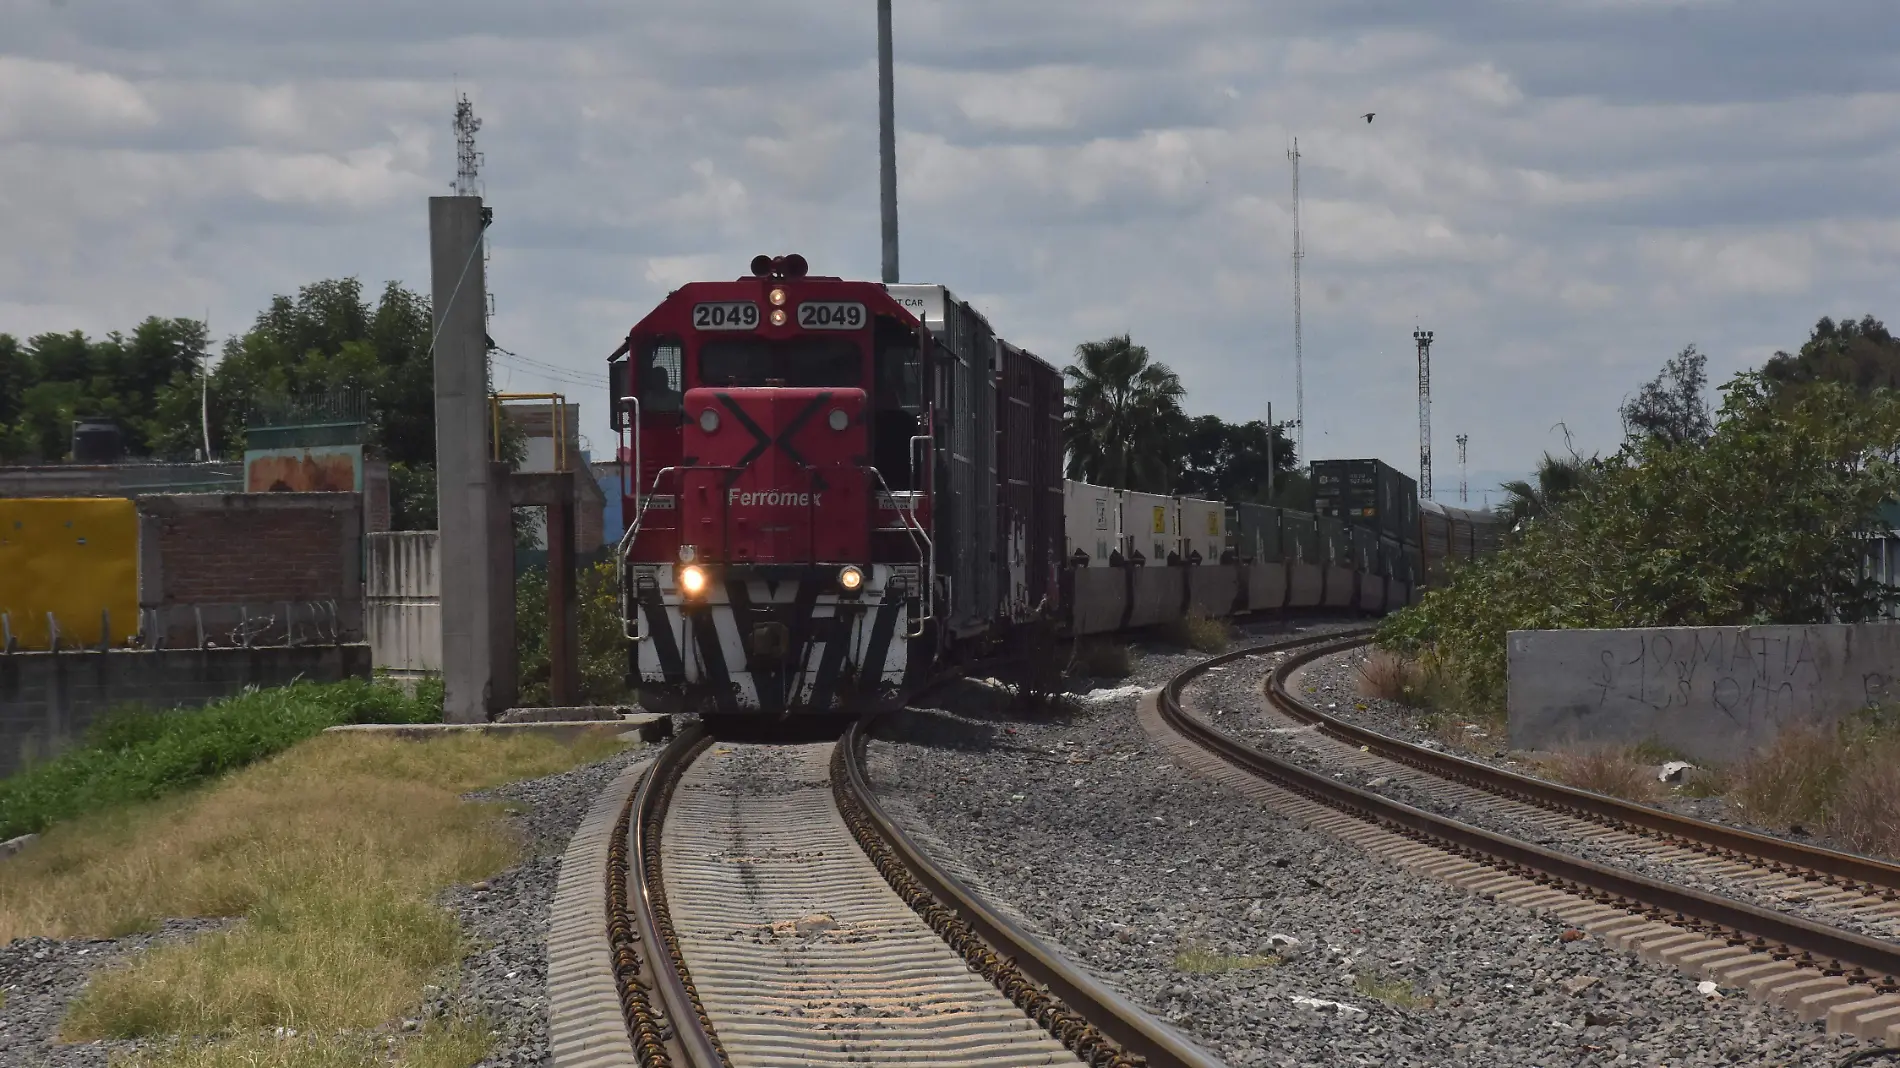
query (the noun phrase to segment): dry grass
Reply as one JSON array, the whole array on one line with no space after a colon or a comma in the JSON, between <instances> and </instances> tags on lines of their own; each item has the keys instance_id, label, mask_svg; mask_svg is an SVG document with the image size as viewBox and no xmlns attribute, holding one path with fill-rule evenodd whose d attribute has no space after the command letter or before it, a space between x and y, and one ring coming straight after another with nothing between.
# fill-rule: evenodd
<instances>
[{"instance_id":1,"label":"dry grass","mask_svg":"<svg viewBox=\"0 0 1900 1068\"><path fill-rule=\"evenodd\" d=\"M1074 655L1075 663L1081 673L1089 677L1122 679L1129 677L1133 672L1133 663L1128 645L1110 639L1098 638L1080 639Z\"/></svg>"},{"instance_id":2,"label":"dry grass","mask_svg":"<svg viewBox=\"0 0 1900 1068\"><path fill-rule=\"evenodd\" d=\"M1544 773L1559 782L1598 793L1633 801L1649 801L1655 798L1658 786L1653 769L1635 746L1593 745L1558 752L1543 763Z\"/></svg>"},{"instance_id":3,"label":"dry grass","mask_svg":"<svg viewBox=\"0 0 1900 1068\"><path fill-rule=\"evenodd\" d=\"M1356 668L1359 678L1357 689L1362 696L1414 705L1420 704L1424 681L1422 672L1416 663L1385 650L1375 648Z\"/></svg>"},{"instance_id":4,"label":"dry grass","mask_svg":"<svg viewBox=\"0 0 1900 1068\"><path fill-rule=\"evenodd\" d=\"M1283 961L1276 955L1223 954L1199 944L1191 944L1177 953L1174 962L1174 968L1179 971L1197 974L1218 974L1241 970L1249 970L1276 966Z\"/></svg>"},{"instance_id":5,"label":"dry grass","mask_svg":"<svg viewBox=\"0 0 1900 1068\"><path fill-rule=\"evenodd\" d=\"M1738 765L1733 771L1730 796L1753 822L1778 825L1820 824L1842 782L1845 770L1843 741L1836 731L1810 727L1792 727L1781 732L1773 742Z\"/></svg>"},{"instance_id":6,"label":"dry grass","mask_svg":"<svg viewBox=\"0 0 1900 1068\"><path fill-rule=\"evenodd\" d=\"M322 1035L381 1026L419 1003L422 985L458 960L462 950L456 923L432 899L441 888L483 877L513 862L518 851L495 806L465 804L457 795L505 781L554 773L619 749L610 727L569 748L541 738L457 736L421 742L322 736L193 794L53 826L35 850L10 860L0 892L0 940L27 935L108 935L146 928L166 916L241 916L247 921L231 930L152 951L95 978L61 1025L63 1038L178 1036L221 1040L179 1044L161 1055L165 1064L353 1065L350 1038L329 1046L258 1049L249 1034L279 1026ZM466 1041L444 1037L417 1050Z\"/></svg>"},{"instance_id":7,"label":"dry grass","mask_svg":"<svg viewBox=\"0 0 1900 1068\"><path fill-rule=\"evenodd\" d=\"M474 1024L460 1024L448 1027L432 1027L415 1034L395 1037L364 1034L315 1038L300 1035L282 1038L265 1032L216 1041L185 1041L159 1044L117 1063L122 1068L390 1068L392 1061L403 1068L467 1068L482 1059L491 1047L486 1029Z\"/></svg>"},{"instance_id":8,"label":"dry grass","mask_svg":"<svg viewBox=\"0 0 1900 1068\"><path fill-rule=\"evenodd\" d=\"M1227 651L1233 639L1234 629L1224 620L1210 617L1197 610L1183 617L1162 625L1159 629L1163 641L1210 654L1217 654Z\"/></svg>"},{"instance_id":9,"label":"dry grass","mask_svg":"<svg viewBox=\"0 0 1900 1068\"><path fill-rule=\"evenodd\" d=\"M1436 1000L1420 993L1414 984L1404 980L1386 977L1370 972L1360 972L1354 976L1354 988L1360 995L1378 1000L1402 1009L1432 1008Z\"/></svg>"},{"instance_id":10,"label":"dry grass","mask_svg":"<svg viewBox=\"0 0 1900 1068\"><path fill-rule=\"evenodd\" d=\"M1826 830L1854 850L1900 858L1900 741L1890 738L1869 745L1868 750L1851 762L1842 780L1827 817Z\"/></svg>"}]
</instances>

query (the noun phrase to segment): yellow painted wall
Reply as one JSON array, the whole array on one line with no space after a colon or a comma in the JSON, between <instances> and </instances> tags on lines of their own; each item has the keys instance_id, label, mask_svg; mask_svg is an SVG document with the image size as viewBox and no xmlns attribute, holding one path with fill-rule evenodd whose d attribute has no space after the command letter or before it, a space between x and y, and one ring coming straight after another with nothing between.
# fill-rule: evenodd
<instances>
[{"instance_id":1,"label":"yellow painted wall","mask_svg":"<svg viewBox=\"0 0 1900 1068\"><path fill-rule=\"evenodd\" d=\"M138 521L132 500L86 498L82 499L0 499L0 612L5 612L17 649L44 649L50 647L47 612L55 613L64 646L95 646L100 642L101 610L108 612L113 645L123 645L138 632Z\"/></svg>"}]
</instances>

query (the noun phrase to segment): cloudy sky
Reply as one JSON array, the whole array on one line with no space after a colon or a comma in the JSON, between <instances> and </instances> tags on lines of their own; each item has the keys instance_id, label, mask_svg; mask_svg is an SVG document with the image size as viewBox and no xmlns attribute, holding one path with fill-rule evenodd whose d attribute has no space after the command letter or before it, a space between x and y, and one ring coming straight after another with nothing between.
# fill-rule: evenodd
<instances>
[{"instance_id":1,"label":"cloudy sky","mask_svg":"<svg viewBox=\"0 0 1900 1068\"><path fill-rule=\"evenodd\" d=\"M1127 331L1182 374L1194 409L1240 420L1293 410L1289 139L1302 148L1307 438L1313 456L1375 456L1416 468L1414 325L1434 330L1434 417L1440 487L1456 483L1454 434L1470 434L1473 478L1523 470L1544 449L1614 447L1618 402L1686 342L1708 350L1716 380L1801 341L1819 314L1900 316L1900 25L1891 0L970 0L896 0L898 142L904 279L943 282L978 304L1002 333L1061 365L1078 341ZM739 274L755 252L802 251L822 273L877 277L875 17L873 1L618 3L605 0L0 0L0 332L126 328L147 314L209 316L217 334L241 330L273 294L341 274L428 288L426 196L448 192L456 168L450 121L458 86L482 116L498 344L579 376L572 382L501 364L506 389L561 388L585 404L596 443L605 443L599 361L672 285Z\"/></svg>"}]
</instances>

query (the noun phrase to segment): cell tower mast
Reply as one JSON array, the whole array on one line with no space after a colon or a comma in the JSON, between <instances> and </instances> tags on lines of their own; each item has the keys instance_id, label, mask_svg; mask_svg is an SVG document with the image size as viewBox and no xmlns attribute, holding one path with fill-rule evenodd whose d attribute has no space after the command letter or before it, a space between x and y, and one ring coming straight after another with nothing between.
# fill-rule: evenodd
<instances>
[{"instance_id":1,"label":"cell tower mast","mask_svg":"<svg viewBox=\"0 0 1900 1068\"><path fill-rule=\"evenodd\" d=\"M1299 169L1300 152L1295 137L1287 155L1292 164L1293 231L1293 293L1296 396L1295 424L1297 431L1297 462L1310 462L1306 444L1306 429L1304 421L1303 396L1302 304L1301 295L1301 266L1304 255L1300 221L1300 192Z\"/></svg>"},{"instance_id":2,"label":"cell tower mast","mask_svg":"<svg viewBox=\"0 0 1900 1068\"><path fill-rule=\"evenodd\" d=\"M878 0L877 10L878 22L880 160L880 201L882 252L882 281L888 285L899 282L897 192L894 119L894 83L891 0Z\"/></svg>"},{"instance_id":3,"label":"cell tower mast","mask_svg":"<svg viewBox=\"0 0 1900 1068\"><path fill-rule=\"evenodd\" d=\"M1459 497L1461 505L1468 503L1467 445L1469 438L1468 434L1462 433L1456 436L1460 471Z\"/></svg>"},{"instance_id":4,"label":"cell tower mast","mask_svg":"<svg viewBox=\"0 0 1900 1068\"><path fill-rule=\"evenodd\" d=\"M485 158L475 147L475 134L482 126L481 120L474 115L471 103L466 94L462 94L456 104L454 127L456 134L458 167L454 188L457 196L482 196L479 178L479 169Z\"/></svg>"},{"instance_id":5,"label":"cell tower mast","mask_svg":"<svg viewBox=\"0 0 1900 1068\"><path fill-rule=\"evenodd\" d=\"M1422 499L1433 499L1430 412L1430 360L1429 353L1433 338L1433 332L1415 330L1414 337L1417 346L1420 449L1419 470L1419 488Z\"/></svg>"}]
</instances>

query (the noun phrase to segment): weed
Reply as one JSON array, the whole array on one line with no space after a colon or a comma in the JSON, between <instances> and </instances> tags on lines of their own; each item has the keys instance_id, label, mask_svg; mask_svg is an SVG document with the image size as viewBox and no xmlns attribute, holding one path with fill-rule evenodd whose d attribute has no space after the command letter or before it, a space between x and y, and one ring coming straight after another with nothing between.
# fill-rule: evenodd
<instances>
[{"instance_id":1,"label":"weed","mask_svg":"<svg viewBox=\"0 0 1900 1068\"><path fill-rule=\"evenodd\" d=\"M1682 761L1686 759L1680 751L1668 746L1657 739L1652 737L1641 742L1631 748L1630 752L1633 758L1644 763L1658 766L1674 761Z\"/></svg>"},{"instance_id":2,"label":"weed","mask_svg":"<svg viewBox=\"0 0 1900 1068\"><path fill-rule=\"evenodd\" d=\"M284 750L334 724L372 722L422 722L440 719L441 683L422 684L413 698L394 686L351 680L333 684L302 683L246 693L195 709L161 712L135 707L117 709L93 726L80 746L0 782L0 839L41 831L54 822L132 802L150 800L191 787Z\"/></svg>"},{"instance_id":3,"label":"weed","mask_svg":"<svg viewBox=\"0 0 1900 1068\"><path fill-rule=\"evenodd\" d=\"M445 1026L435 1025L397 1040L392 1050L388 1039L371 1034L349 1034L320 1037L253 1032L211 1040L191 1039L152 1044L120 1062L124 1068L464 1068L481 1060L492 1046L486 1028L477 1023L459 1022Z\"/></svg>"},{"instance_id":4,"label":"weed","mask_svg":"<svg viewBox=\"0 0 1900 1068\"><path fill-rule=\"evenodd\" d=\"M1106 638L1079 639L1073 658L1079 673L1088 677L1121 679L1129 677L1133 672L1132 659L1128 645Z\"/></svg>"},{"instance_id":5,"label":"weed","mask_svg":"<svg viewBox=\"0 0 1900 1068\"><path fill-rule=\"evenodd\" d=\"M1218 974L1241 970L1249 970L1276 966L1282 962L1277 955L1246 955L1222 954L1204 945L1190 944L1177 953L1174 962L1174 968L1179 971L1197 974Z\"/></svg>"},{"instance_id":6,"label":"weed","mask_svg":"<svg viewBox=\"0 0 1900 1068\"><path fill-rule=\"evenodd\" d=\"M1838 732L1815 727L1791 727L1783 730L1768 746L1751 755L1734 769L1731 796L1752 822L1772 824L1820 823L1845 774L1843 746Z\"/></svg>"},{"instance_id":7,"label":"weed","mask_svg":"<svg viewBox=\"0 0 1900 1068\"><path fill-rule=\"evenodd\" d=\"M1423 674L1415 663L1388 651L1376 649L1357 665L1359 693L1365 697L1417 705L1423 688Z\"/></svg>"},{"instance_id":8,"label":"weed","mask_svg":"<svg viewBox=\"0 0 1900 1068\"><path fill-rule=\"evenodd\" d=\"M1385 977L1373 972L1360 972L1354 976L1354 988L1360 995L1378 1000L1402 1009L1432 1008L1435 1003L1434 999L1419 992L1413 983L1400 979Z\"/></svg>"},{"instance_id":9,"label":"weed","mask_svg":"<svg viewBox=\"0 0 1900 1068\"><path fill-rule=\"evenodd\" d=\"M1900 739L1888 738L1864 746L1853 758L1839 785L1825 824L1827 831L1855 850L1900 857Z\"/></svg>"},{"instance_id":10,"label":"weed","mask_svg":"<svg viewBox=\"0 0 1900 1068\"><path fill-rule=\"evenodd\" d=\"M1544 762L1544 772L1557 781L1605 795L1636 801L1652 800L1658 790L1652 768L1631 746L1593 745L1558 752Z\"/></svg>"},{"instance_id":11,"label":"weed","mask_svg":"<svg viewBox=\"0 0 1900 1068\"><path fill-rule=\"evenodd\" d=\"M1232 641L1234 632L1231 626L1223 620L1210 617L1198 610L1162 625L1159 629L1162 640L1167 643L1211 654L1217 654L1226 651Z\"/></svg>"}]
</instances>

